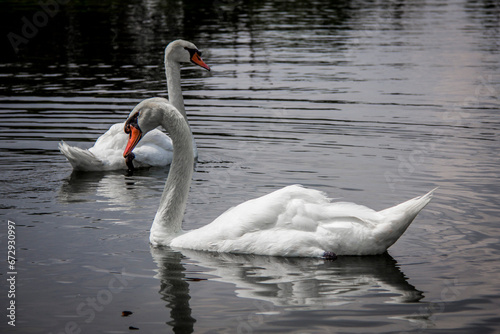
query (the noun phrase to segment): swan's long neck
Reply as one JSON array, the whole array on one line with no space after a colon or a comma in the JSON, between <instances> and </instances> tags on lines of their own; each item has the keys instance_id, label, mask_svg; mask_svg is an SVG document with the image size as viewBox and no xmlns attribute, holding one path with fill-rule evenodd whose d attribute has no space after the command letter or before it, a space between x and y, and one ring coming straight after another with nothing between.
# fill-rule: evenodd
<instances>
[{"instance_id":1,"label":"swan's long neck","mask_svg":"<svg viewBox=\"0 0 500 334\"><path fill-rule=\"evenodd\" d=\"M172 62L167 59L165 62L165 69L167 81L168 95L170 103L180 112L187 121L187 118L185 110L180 78L180 64L177 62Z\"/></svg>"},{"instance_id":2,"label":"swan's long neck","mask_svg":"<svg viewBox=\"0 0 500 334\"><path fill-rule=\"evenodd\" d=\"M186 206L193 170L194 159L191 132L189 127L184 118L176 111L169 108L164 111L161 124L169 133L173 143L173 159L161 199L160 205L155 217L151 230L150 240L153 245L168 245L171 239L180 234L182 230L182 221Z\"/></svg>"},{"instance_id":3,"label":"swan's long neck","mask_svg":"<svg viewBox=\"0 0 500 334\"><path fill-rule=\"evenodd\" d=\"M185 120L188 125L189 124L185 110L184 101L182 93L180 70L180 63L166 59L165 62L165 70L166 74L167 82L168 95L170 103L181 113ZM196 144L192 136L192 143L195 156L197 156L197 149Z\"/></svg>"}]
</instances>

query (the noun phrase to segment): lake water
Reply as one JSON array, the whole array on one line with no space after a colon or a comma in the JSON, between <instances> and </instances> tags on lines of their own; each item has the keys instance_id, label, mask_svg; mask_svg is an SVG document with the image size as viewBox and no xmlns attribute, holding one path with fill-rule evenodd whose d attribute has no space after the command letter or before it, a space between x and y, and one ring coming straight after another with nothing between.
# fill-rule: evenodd
<instances>
[{"instance_id":1,"label":"lake water","mask_svg":"<svg viewBox=\"0 0 500 334\"><path fill-rule=\"evenodd\" d=\"M2 49L0 71L1 253L7 259L9 224L15 224L15 296L9 297L11 271L4 260L0 264L1 333L130 333L206 333L496 333L500 332L500 184L499 180L500 150L500 9L497 1L280 1L56 1L49 7L10 0L1 2ZM167 96L162 54L168 42L181 37L197 44L213 71L184 66L182 80L186 109L200 151L184 222L186 230L203 226L231 206L287 185L297 183L327 192L331 197L354 202L380 210L438 187L435 197L386 255L371 257L342 257L333 262L316 259L291 259L151 249L148 243L149 230L169 170L148 169L127 177L124 171L104 173L75 173L56 147L61 140L86 149L114 123L123 122L135 104L146 97ZM15 301L15 328L8 324L9 302Z\"/></svg>"}]
</instances>

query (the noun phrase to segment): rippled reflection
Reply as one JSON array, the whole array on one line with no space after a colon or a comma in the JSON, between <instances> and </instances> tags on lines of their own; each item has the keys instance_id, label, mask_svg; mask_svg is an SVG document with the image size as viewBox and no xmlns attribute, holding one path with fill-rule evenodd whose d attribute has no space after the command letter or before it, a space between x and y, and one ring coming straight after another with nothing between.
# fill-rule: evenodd
<instances>
[{"instance_id":1,"label":"rippled reflection","mask_svg":"<svg viewBox=\"0 0 500 334\"><path fill-rule=\"evenodd\" d=\"M156 196L160 197L163 185L168 175L168 169L153 168L149 169L138 170L133 177L126 176L126 170L122 173L118 172L94 172L90 173L86 172L72 172L65 180L60 187L57 199L63 203L73 203L83 201L92 201L99 198L103 205L110 210L127 210L134 206L139 205L141 201L147 198Z\"/></svg>"},{"instance_id":2,"label":"rippled reflection","mask_svg":"<svg viewBox=\"0 0 500 334\"><path fill-rule=\"evenodd\" d=\"M389 254L365 257L340 257L335 261L328 261L321 259L287 258L213 253L188 250L172 250L168 248L151 248L152 257L159 267L157 278L161 280L160 294L171 310L172 320L169 324L176 330L183 326L192 330L195 320L191 316L189 289L189 280L196 281L201 279L186 276L185 262L204 268L204 276L210 275L209 280L234 285L237 296L270 303L281 308L293 310L298 307L302 310L314 310L335 307L346 307L350 304L356 305L362 298L381 298L386 303L415 303L423 299L423 293L410 284L399 268L396 261Z\"/></svg>"}]
</instances>

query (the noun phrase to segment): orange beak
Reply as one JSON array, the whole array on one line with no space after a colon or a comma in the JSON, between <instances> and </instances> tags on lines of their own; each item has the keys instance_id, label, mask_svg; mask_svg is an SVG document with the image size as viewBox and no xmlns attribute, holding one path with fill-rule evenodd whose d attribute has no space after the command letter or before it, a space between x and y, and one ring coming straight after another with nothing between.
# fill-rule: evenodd
<instances>
[{"instance_id":1,"label":"orange beak","mask_svg":"<svg viewBox=\"0 0 500 334\"><path fill-rule=\"evenodd\" d=\"M135 127L130 125L129 127L128 125L127 131L129 134L129 139L123 155L125 159L132 151L138 143L142 137L142 132L138 129Z\"/></svg>"},{"instance_id":2,"label":"orange beak","mask_svg":"<svg viewBox=\"0 0 500 334\"><path fill-rule=\"evenodd\" d=\"M194 52L193 56L191 57L191 61L197 65L201 67L206 69L206 70L210 71L210 67L204 62L198 53L199 52Z\"/></svg>"}]
</instances>

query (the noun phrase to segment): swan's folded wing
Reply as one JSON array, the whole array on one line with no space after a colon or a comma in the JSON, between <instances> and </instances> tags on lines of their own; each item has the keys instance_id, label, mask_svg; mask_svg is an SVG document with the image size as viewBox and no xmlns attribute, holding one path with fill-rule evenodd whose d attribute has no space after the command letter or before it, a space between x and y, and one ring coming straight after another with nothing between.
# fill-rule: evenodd
<instances>
[{"instance_id":1,"label":"swan's folded wing","mask_svg":"<svg viewBox=\"0 0 500 334\"><path fill-rule=\"evenodd\" d=\"M296 185L283 188L264 196L244 202L225 212L210 224L199 229L188 232L174 239L170 245L174 247L223 252L246 253L265 255L298 256L321 256L323 251L315 240L315 234L319 223L307 217L305 206L314 203L318 205L328 204L329 200L322 192L305 188Z\"/></svg>"},{"instance_id":2,"label":"swan's folded wing","mask_svg":"<svg viewBox=\"0 0 500 334\"><path fill-rule=\"evenodd\" d=\"M363 241L371 239L372 232L381 216L375 211L364 206L351 203L332 203L322 192L297 186L289 186L269 194L243 203L225 212L210 224L174 239L172 246L175 247L224 252L247 253L266 255L297 256L321 256L326 251L332 251L342 253L362 254L366 245Z\"/></svg>"},{"instance_id":3,"label":"swan's folded wing","mask_svg":"<svg viewBox=\"0 0 500 334\"><path fill-rule=\"evenodd\" d=\"M97 139L93 147L89 149L93 153L98 155L100 151L115 150L119 151L123 151L125 147L128 140L128 135L124 131L124 123L116 123L111 126L108 130Z\"/></svg>"},{"instance_id":4,"label":"swan's folded wing","mask_svg":"<svg viewBox=\"0 0 500 334\"><path fill-rule=\"evenodd\" d=\"M221 229L229 238L238 237L244 234L259 231L278 228L285 229L310 230L316 227L308 225L316 223L304 221L308 217L303 217L304 211L304 207L312 203L321 205L329 203L329 199L320 191L304 188L298 185L293 185L282 188L271 193L242 203L227 211L218 217L210 226Z\"/></svg>"},{"instance_id":5,"label":"swan's folded wing","mask_svg":"<svg viewBox=\"0 0 500 334\"><path fill-rule=\"evenodd\" d=\"M278 190L264 196L244 202L226 211L211 223L195 231L190 232L190 234L199 231L204 235L218 236L220 240L235 239L247 234L269 230L276 231L280 230L285 231L316 232L319 228L328 230L360 228L365 229L372 229L380 215L375 211L364 206L351 203L337 202L332 204L329 199L323 192L312 189L308 189L298 185L292 185Z\"/></svg>"},{"instance_id":6,"label":"swan's folded wing","mask_svg":"<svg viewBox=\"0 0 500 334\"><path fill-rule=\"evenodd\" d=\"M156 129L147 133L134 150L136 157L135 162L145 166L166 166L171 164L173 157L173 147L171 139L161 131Z\"/></svg>"}]
</instances>

